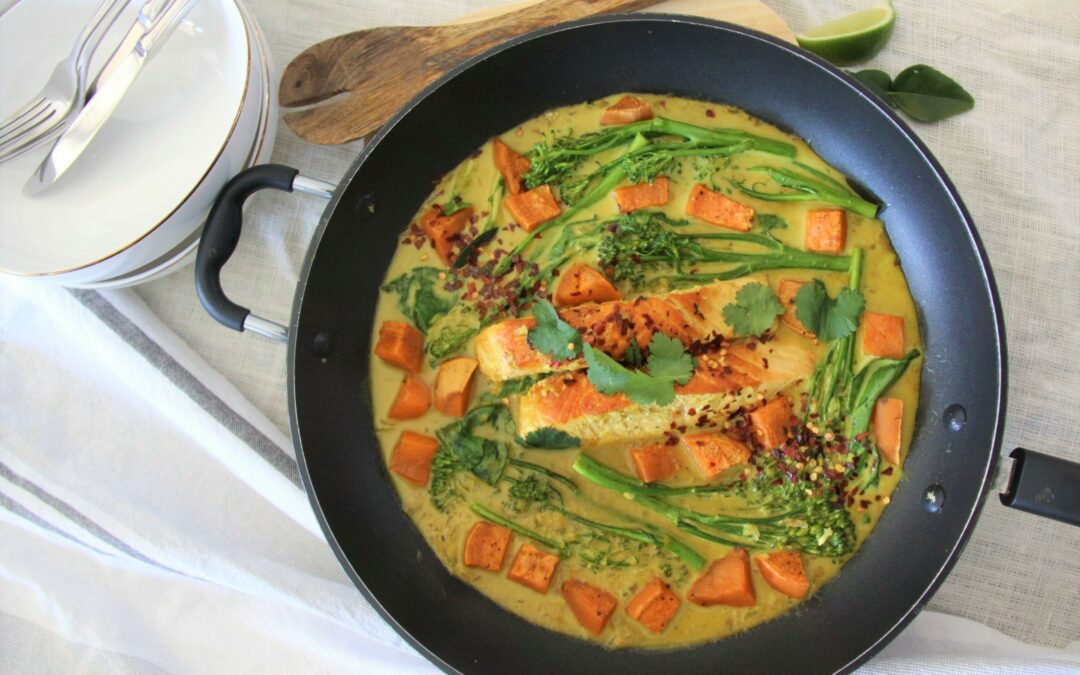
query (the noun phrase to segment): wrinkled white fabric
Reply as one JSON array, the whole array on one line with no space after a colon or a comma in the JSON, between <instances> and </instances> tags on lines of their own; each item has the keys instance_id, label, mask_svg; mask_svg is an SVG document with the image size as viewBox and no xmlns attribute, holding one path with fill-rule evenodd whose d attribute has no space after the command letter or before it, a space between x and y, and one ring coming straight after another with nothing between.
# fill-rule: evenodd
<instances>
[{"instance_id":1,"label":"wrinkled white fabric","mask_svg":"<svg viewBox=\"0 0 1080 675\"><path fill-rule=\"evenodd\" d=\"M131 291L73 294L0 277L0 672L34 673L409 672L433 669L394 633L353 587L330 552L298 484L287 434L284 348L221 328L206 316L195 297L190 269ZM955 77L977 98L976 110L936 125L914 125L958 186L986 245L1004 304L1010 352L1009 409L1004 450L1020 445L1080 461L1080 369L1070 357L1080 333L1080 185L1076 157L1080 156L1080 9L1072 2L896 2L900 18L891 44L869 66L895 73L916 62L928 63ZM924 612L863 670L874 673L1080 672L1080 530L989 503L957 565ZM306 247L324 204L312 197L262 193L251 200L240 248L223 274L226 291L260 315L286 320ZM353 28L442 21L496 2L422 0L361 4L339 0L253 0L248 4L264 29L279 67L309 44ZM320 147L299 140L281 124L273 159L332 182L341 176L358 146ZM796 30L861 6L863 2L766 0Z\"/></svg>"}]
</instances>

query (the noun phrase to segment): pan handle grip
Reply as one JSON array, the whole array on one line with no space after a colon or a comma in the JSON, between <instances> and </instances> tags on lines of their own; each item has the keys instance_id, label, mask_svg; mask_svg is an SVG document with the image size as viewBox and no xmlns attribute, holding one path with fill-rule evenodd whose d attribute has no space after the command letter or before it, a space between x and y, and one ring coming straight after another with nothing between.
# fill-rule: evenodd
<instances>
[{"instance_id":1,"label":"pan handle grip","mask_svg":"<svg viewBox=\"0 0 1080 675\"><path fill-rule=\"evenodd\" d=\"M281 165L267 164L248 168L231 179L222 189L215 200L202 233L195 264L195 283L198 296L204 308L216 320L226 326L238 331L248 330L280 342L288 342L288 328L278 323L253 315L250 310L235 303L227 297L221 285L220 272L237 247L242 229L242 208L247 198L259 190L270 188L291 192L296 190L330 199L335 188L332 184L298 175L297 169Z\"/></svg>"},{"instance_id":2,"label":"pan handle grip","mask_svg":"<svg viewBox=\"0 0 1080 675\"><path fill-rule=\"evenodd\" d=\"M1080 465L1060 458L1017 447L1010 453L1013 463L1004 489L999 496L1001 502L1007 506L1074 525L1080 525Z\"/></svg>"}]
</instances>

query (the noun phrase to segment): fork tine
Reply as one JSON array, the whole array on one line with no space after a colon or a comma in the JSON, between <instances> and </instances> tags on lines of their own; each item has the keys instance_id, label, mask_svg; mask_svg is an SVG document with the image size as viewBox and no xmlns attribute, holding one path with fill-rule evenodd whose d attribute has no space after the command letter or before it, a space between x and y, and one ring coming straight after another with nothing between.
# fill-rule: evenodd
<instances>
[{"instance_id":1,"label":"fork tine","mask_svg":"<svg viewBox=\"0 0 1080 675\"><path fill-rule=\"evenodd\" d=\"M50 104L42 107L31 116L24 116L18 125L6 132L0 135L0 152L4 152L14 145L27 142L31 136L40 136L40 132L34 133L49 121L57 112L54 105Z\"/></svg>"},{"instance_id":2,"label":"fork tine","mask_svg":"<svg viewBox=\"0 0 1080 675\"><path fill-rule=\"evenodd\" d=\"M16 123L25 116L31 113L36 109L47 103L46 98L42 96L36 100L32 101L0 122L0 137L4 136L10 126Z\"/></svg>"}]
</instances>

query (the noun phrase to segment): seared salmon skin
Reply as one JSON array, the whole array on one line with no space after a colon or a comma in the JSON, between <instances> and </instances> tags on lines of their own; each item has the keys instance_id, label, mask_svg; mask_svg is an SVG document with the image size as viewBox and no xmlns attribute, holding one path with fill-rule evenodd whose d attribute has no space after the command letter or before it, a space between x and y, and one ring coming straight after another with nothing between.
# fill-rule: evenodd
<instances>
[{"instance_id":1,"label":"seared salmon skin","mask_svg":"<svg viewBox=\"0 0 1080 675\"><path fill-rule=\"evenodd\" d=\"M797 343L759 342L743 342L697 356L695 373L685 385L675 385L675 401L667 405L646 405L635 403L623 394L606 395L596 390L583 371L555 374L535 384L517 400L510 400L518 435L522 437L535 430L549 426L572 434L587 444L606 443L655 438L673 429L706 430L722 423L739 407L751 407L793 384L810 376L815 366L815 356L809 347Z\"/></svg>"},{"instance_id":2,"label":"seared salmon skin","mask_svg":"<svg viewBox=\"0 0 1080 675\"><path fill-rule=\"evenodd\" d=\"M681 290L662 295L598 303L588 303L558 310L562 319L581 333L584 340L619 360L633 341L645 349L656 331L678 339L688 346L732 337L734 331L723 318L723 307L734 302L737 291L744 285L761 279L747 277L738 280L722 281L691 289ZM481 372L489 381L503 381L540 373L576 370L586 367L583 359L557 361L532 348L528 342L528 332L536 323L531 316L498 321L477 334L475 349Z\"/></svg>"}]
</instances>

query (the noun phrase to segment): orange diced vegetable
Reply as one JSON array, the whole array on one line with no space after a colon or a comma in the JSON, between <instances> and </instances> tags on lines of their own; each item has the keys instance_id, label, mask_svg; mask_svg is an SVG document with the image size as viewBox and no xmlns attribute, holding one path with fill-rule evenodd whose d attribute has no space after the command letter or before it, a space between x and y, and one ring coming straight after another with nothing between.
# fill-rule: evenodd
<instances>
[{"instance_id":1,"label":"orange diced vegetable","mask_svg":"<svg viewBox=\"0 0 1080 675\"><path fill-rule=\"evenodd\" d=\"M419 372L423 364L423 335L417 328L405 322L387 321L380 328L379 337L374 351L377 356L389 365L414 373Z\"/></svg>"},{"instance_id":2,"label":"orange diced vegetable","mask_svg":"<svg viewBox=\"0 0 1080 675\"><path fill-rule=\"evenodd\" d=\"M863 313L862 323L863 339L862 344L864 354L897 359L904 357L904 319L899 316L867 311Z\"/></svg>"},{"instance_id":3,"label":"orange diced vegetable","mask_svg":"<svg viewBox=\"0 0 1080 675\"><path fill-rule=\"evenodd\" d=\"M434 390L435 407L438 411L450 416L461 417L465 414L471 394L473 378L478 365L478 360L467 357L458 357L446 361L442 363L436 376Z\"/></svg>"},{"instance_id":4,"label":"orange diced vegetable","mask_svg":"<svg viewBox=\"0 0 1080 675\"><path fill-rule=\"evenodd\" d=\"M494 163L499 172L510 195L516 195L525 191L523 176L531 169L531 163L526 157L512 150L507 144L496 138L493 142Z\"/></svg>"},{"instance_id":5,"label":"orange diced vegetable","mask_svg":"<svg viewBox=\"0 0 1080 675\"><path fill-rule=\"evenodd\" d=\"M846 238L846 212L841 209L825 209L823 210L812 210L807 213L805 232L805 250L812 251L839 253L844 250Z\"/></svg>"},{"instance_id":6,"label":"orange diced vegetable","mask_svg":"<svg viewBox=\"0 0 1080 675\"><path fill-rule=\"evenodd\" d=\"M621 125L654 118L650 104L639 98L628 96L624 96L602 113L600 121L602 125Z\"/></svg>"},{"instance_id":7,"label":"orange diced vegetable","mask_svg":"<svg viewBox=\"0 0 1080 675\"><path fill-rule=\"evenodd\" d=\"M752 432L755 438L765 449L770 450L782 446L786 439L786 428L791 426L792 408L790 400L787 396L781 395L768 403L757 408L748 415Z\"/></svg>"},{"instance_id":8,"label":"orange diced vegetable","mask_svg":"<svg viewBox=\"0 0 1080 675\"><path fill-rule=\"evenodd\" d=\"M561 307L575 306L589 302L608 302L622 299L621 293L600 272L582 263L575 263L562 274L554 298L555 305Z\"/></svg>"},{"instance_id":9,"label":"orange diced vegetable","mask_svg":"<svg viewBox=\"0 0 1080 675\"><path fill-rule=\"evenodd\" d=\"M779 551L755 557L755 561L763 578L774 590L794 598L803 598L809 590L809 582L807 578L801 556L797 551Z\"/></svg>"},{"instance_id":10,"label":"orange diced vegetable","mask_svg":"<svg viewBox=\"0 0 1080 675\"><path fill-rule=\"evenodd\" d=\"M750 230L755 211L750 207L732 199L721 193L711 190L703 184L698 183L692 189L686 208L687 214L713 224L745 232Z\"/></svg>"},{"instance_id":11,"label":"orange diced vegetable","mask_svg":"<svg viewBox=\"0 0 1080 675\"><path fill-rule=\"evenodd\" d=\"M669 200L669 183L667 177L659 177L652 183L644 182L615 189L612 193L620 212L626 213L645 208L665 205Z\"/></svg>"},{"instance_id":12,"label":"orange diced vegetable","mask_svg":"<svg viewBox=\"0 0 1080 675\"><path fill-rule=\"evenodd\" d=\"M454 258L453 250L454 243L460 240L460 234L468 224L474 212L473 207L467 207L448 215L444 215L440 206L430 208L421 218L420 225L425 234L430 240L440 259L449 266Z\"/></svg>"},{"instance_id":13,"label":"orange diced vegetable","mask_svg":"<svg viewBox=\"0 0 1080 675\"><path fill-rule=\"evenodd\" d=\"M784 314L782 317L782 321L791 328L796 331L811 338L815 337L814 333L806 329L796 315L796 311L795 302L797 294L802 287L811 282L783 279L779 281L777 293L779 299L784 309Z\"/></svg>"},{"instance_id":14,"label":"orange diced vegetable","mask_svg":"<svg viewBox=\"0 0 1080 675\"><path fill-rule=\"evenodd\" d=\"M391 470L403 477L421 486L426 485L429 479L432 461L439 447L437 439L410 431L403 431L393 450L390 465Z\"/></svg>"},{"instance_id":15,"label":"orange diced vegetable","mask_svg":"<svg viewBox=\"0 0 1080 675\"><path fill-rule=\"evenodd\" d=\"M523 544L516 555L510 569L507 574L508 578L543 594L548 591L560 558L556 555L544 552L528 544Z\"/></svg>"},{"instance_id":16,"label":"orange diced vegetable","mask_svg":"<svg viewBox=\"0 0 1080 675\"><path fill-rule=\"evenodd\" d=\"M530 232L540 225L560 215L561 210L549 186L545 184L532 189L506 198L502 203L518 225Z\"/></svg>"},{"instance_id":17,"label":"orange diced vegetable","mask_svg":"<svg viewBox=\"0 0 1080 675\"><path fill-rule=\"evenodd\" d=\"M616 598L608 592L576 579L570 579L562 584L561 593L574 615L582 626L593 635L599 635L605 627L617 604Z\"/></svg>"},{"instance_id":18,"label":"orange diced vegetable","mask_svg":"<svg viewBox=\"0 0 1080 675\"><path fill-rule=\"evenodd\" d=\"M892 464L899 465L902 435L902 427L903 403L902 399L881 397L877 400L871 419L871 430L878 447L883 457Z\"/></svg>"},{"instance_id":19,"label":"orange diced vegetable","mask_svg":"<svg viewBox=\"0 0 1080 675\"><path fill-rule=\"evenodd\" d=\"M657 444L644 447L632 449L630 453L638 476L641 481L649 483L667 478L678 472L679 464L669 446L662 444Z\"/></svg>"},{"instance_id":20,"label":"orange diced vegetable","mask_svg":"<svg viewBox=\"0 0 1080 675\"><path fill-rule=\"evenodd\" d=\"M723 558L716 561L692 585L687 595L689 601L704 606L709 606L721 604L738 607L749 607L755 604L756 598L752 580L748 553L745 549L736 548Z\"/></svg>"},{"instance_id":21,"label":"orange diced vegetable","mask_svg":"<svg viewBox=\"0 0 1080 675\"><path fill-rule=\"evenodd\" d=\"M708 478L712 478L734 465L746 462L750 457L750 449L743 443L723 433L713 433L709 432L683 436L683 442L696 460L703 474Z\"/></svg>"},{"instance_id":22,"label":"orange diced vegetable","mask_svg":"<svg viewBox=\"0 0 1080 675\"><path fill-rule=\"evenodd\" d=\"M481 520L473 526L468 535L465 544L463 558L464 565L471 567L476 567L495 572L501 571L512 535L512 531L508 528L492 524Z\"/></svg>"},{"instance_id":23,"label":"orange diced vegetable","mask_svg":"<svg viewBox=\"0 0 1080 675\"><path fill-rule=\"evenodd\" d=\"M401 385L388 414L389 419L401 420L418 418L428 411L431 400L431 391L427 384L418 376L412 373L407 373Z\"/></svg>"},{"instance_id":24,"label":"orange diced vegetable","mask_svg":"<svg viewBox=\"0 0 1080 675\"><path fill-rule=\"evenodd\" d=\"M629 615L651 631L658 634L662 632L674 617L678 610L681 603L668 584L664 583L660 578L656 578L643 587L627 605L626 610Z\"/></svg>"}]
</instances>

